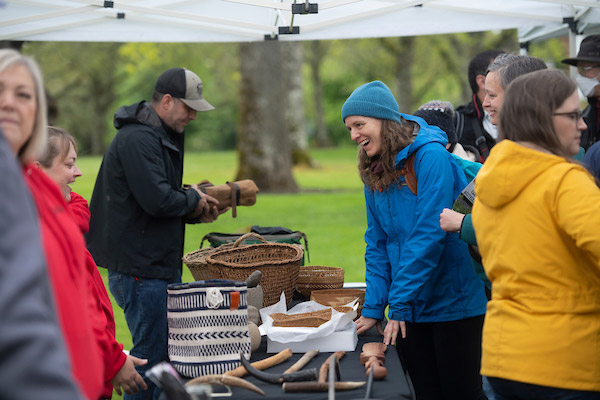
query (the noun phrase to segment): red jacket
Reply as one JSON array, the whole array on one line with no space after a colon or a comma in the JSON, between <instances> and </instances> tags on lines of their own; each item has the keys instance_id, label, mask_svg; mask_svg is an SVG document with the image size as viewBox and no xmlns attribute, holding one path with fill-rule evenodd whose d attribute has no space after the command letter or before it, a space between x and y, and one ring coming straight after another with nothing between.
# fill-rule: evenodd
<instances>
[{"instance_id":1,"label":"red jacket","mask_svg":"<svg viewBox=\"0 0 600 400\"><path fill-rule=\"evenodd\" d=\"M24 169L25 179L36 205L39 216L41 234L53 293L59 320L69 353L73 375L81 390L88 399L95 400L101 397L103 390L103 375L104 371L99 343L95 339L94 328L97 324L96 311L98 303L90 292L91 282L85 271L85 258L86 250L84 238L67 208L67 204L57 185L42 171L30 165Z\"/></svg>"},{"instance_id":2,"label":"red jacket","mask_svg":"<svg viewBox=\"0 0 600 400\"><path fill-rule=\"evenodd\" d=\"M99 314L101 318L103 329L99 334L99 341L101 344L104 362L104 386L103 397L112 398L113 387L110 381L125 363L127 357L123 352L123 346L116 341L116 328L110 299L101 276L93 259L90 253L86 249L86 266L93 285L93 290L99 302L101 309ZM68 208L71 212L82 233L85 234L89 229L89 225L90 213L87 200L75 192L71 192L71 200L68 204Z\"/></svg>"}]
</instances>

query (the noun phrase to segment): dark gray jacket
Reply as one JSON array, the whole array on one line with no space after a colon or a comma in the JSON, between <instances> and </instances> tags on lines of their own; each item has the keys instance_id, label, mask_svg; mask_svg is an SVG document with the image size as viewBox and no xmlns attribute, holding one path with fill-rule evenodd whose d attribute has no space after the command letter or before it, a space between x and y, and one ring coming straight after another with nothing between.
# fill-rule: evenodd
<instances>
[{"instance_id":1,"label":"dark gray jacket","mask_svg":"<svg viewBox=\"0 0 600 400\"><path fill-rule=\"evenodd\" d=\"M147 102L141 102L128 106L121 107L115 114L114 125L119 130L105 153L96 182L90 205L91 216L90 227L87 237L88 247L98 265L114 271L142 278L151 278L171 280L180 272L184 240L184 216L196 207L201 197L196 191L182 188L183 161L183 135L174 131L165 125Z\"/></svg>"}]
</instances>

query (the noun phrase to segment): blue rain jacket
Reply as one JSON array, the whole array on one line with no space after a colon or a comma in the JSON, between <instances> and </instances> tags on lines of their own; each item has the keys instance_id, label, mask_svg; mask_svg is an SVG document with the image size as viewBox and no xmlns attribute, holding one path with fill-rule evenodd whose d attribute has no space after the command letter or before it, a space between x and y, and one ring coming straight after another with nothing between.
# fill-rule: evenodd
<instances>
[{"instance_id":1,"label":"blue rain jacket","mask_svg":"<svg viewBox=\"0 0 600 400\"><path fill-rule=\"evenodd\" d=\"M421 323L459 320L484 314L486 309L486 299L483 284L474 272L466 244L460 240L457 233L446 233L439 226L439 216L444 208L452 208L453 202L467 183L464 172L446 149L447 136L441 129L428 125L422 118L401 114L405 119L417 122L421 129L413 142L396 156L396 168L402 168L407 157L416 152L414 167L417 178L417 195L413 194L403 180L381 192L365 188L368 227L365 234L366 248L366 281L367 289L362 315L379 320L383 318L385 306L389 305L389 318L394 320Z\"/></svg>"}]
</instances>

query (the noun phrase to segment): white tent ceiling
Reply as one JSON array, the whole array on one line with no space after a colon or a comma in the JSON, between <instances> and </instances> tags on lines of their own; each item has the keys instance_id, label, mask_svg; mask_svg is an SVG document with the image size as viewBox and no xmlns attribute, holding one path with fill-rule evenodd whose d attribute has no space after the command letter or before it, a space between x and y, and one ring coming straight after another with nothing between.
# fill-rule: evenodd
<instances>
[{"instance_id":1,"label":"white tent ceiling","mask_svg":"<svg viewBox=\"0 0 600 400\"><path fill-rule=\"evenodd\" d=\"M177 42L236 42L259 41L275 37L281 40L301 40L404 36L480 31L519 28L524 42L569 33L568 25L564 23L564 18L572 18L578 22L579 31L600 29L600 0L320 0L135 0L0 0L0 40L55 41ZM305 14L292 14L292 7L319 9L317 13ZM300 30L298 34L282 34L281 31L291 28Z\"/></svg>"}]
</instances>

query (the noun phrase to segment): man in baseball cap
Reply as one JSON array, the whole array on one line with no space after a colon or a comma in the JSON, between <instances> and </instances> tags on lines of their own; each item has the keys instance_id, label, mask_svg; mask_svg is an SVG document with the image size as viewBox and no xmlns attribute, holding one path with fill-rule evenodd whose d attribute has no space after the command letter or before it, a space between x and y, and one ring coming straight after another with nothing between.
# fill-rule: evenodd
<instances>
[{"instance_id":1,"label":"man in baseball cap","mask_svg":"<svg viewBox=\"0 0 600 400\"><path fill-rule=\"evenodd\" d=\"M205 111L214 110L213 106L203 99L203 87L201 79L193 72L184 68L171 68L160 75L156 82L155 91L164 94L168 94L175 98L179 98L187 105L191 108L197 111Z\"/></svg>"},{"instance_id":2,"label":"man in baseball cap","mask_svg":"<svg viewBox=\"0 0 600 400\"><path fill-rule=\"evenodd\" d=\"M183 254L185 215L197 213L201 222L212 222L218 217L217 200L203 193L195 184L190 189L182 186L185 127L196 118L196 113L215 109L203 97L203 83L196 74L186 68L170 68L158 77L151 102L143 101L121 108L115 113L114 124L118 131L105 154L98 175L90 204L91 218L87 236L88 248L98 266L107 268L110 282L109 288L123 311L134 342L129 354L148 361L145 365L138 365L137 369L142 376L153 366L168 359L167 344L167 285L181 282L181 258ZM124 399L157 399L159 390L152 382L145 379L149 389L125 395Z\"/></svg>"},{"instance_id":3,"label":"man in baseball cap","mask_svg":"<svg viewBox=\"0 0 600 400\"><path fill-rule=\"evenodd\" d=\"M600 38L600 34L587 36L581 43L580 49L576 57L562 60L562 62L571 65L576 66L578 70L576 80L581 91L588 99L588 105L583 113L583 118L589 129L582 132L581 145L587 151L590 146L596 142L600 141Z\"/></svg>"}]
</instances>

